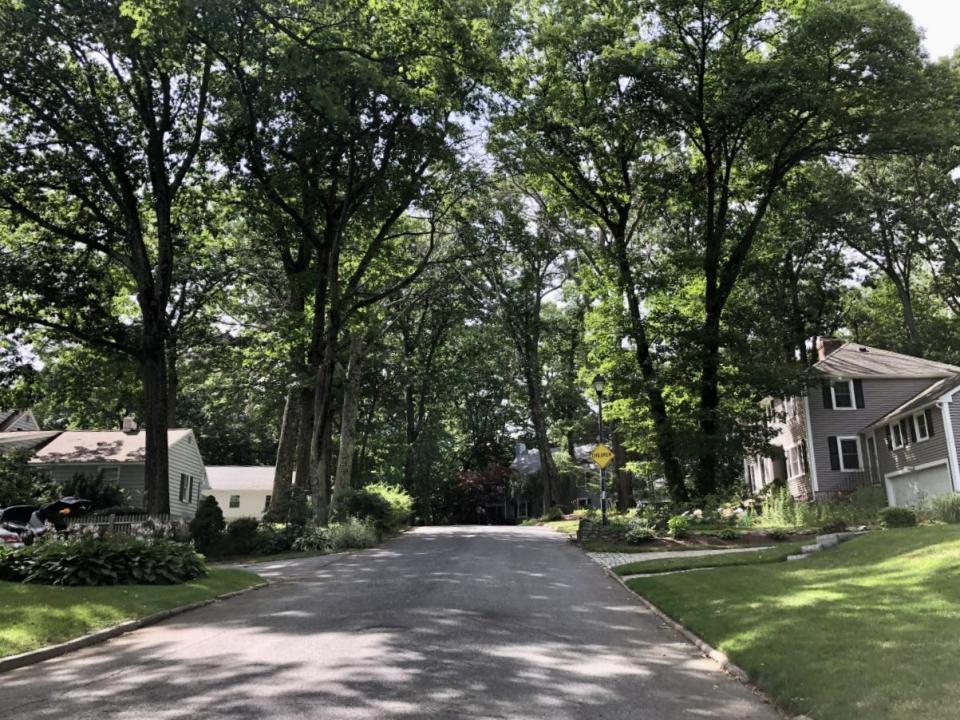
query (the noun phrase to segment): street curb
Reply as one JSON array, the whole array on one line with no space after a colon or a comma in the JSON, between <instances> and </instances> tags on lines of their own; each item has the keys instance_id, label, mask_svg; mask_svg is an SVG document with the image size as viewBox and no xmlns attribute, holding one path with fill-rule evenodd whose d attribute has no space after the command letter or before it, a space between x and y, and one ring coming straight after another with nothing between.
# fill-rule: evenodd
<instances>
[{"instance_id":1,"label":"street curb","mask_svg":"<svg viewBox=\"0 0 960 720\"><path fill-rule=\"evenodd\" d=\"M126 621L110 627L57 644L44 647L39 649L0 659L0 673L31 665L78 650L102 643L108 640L141 628L155 624L167 619L211 604L266 587L270 584L268 580L243 589L222 594L186 605L161 611L135 620Z\"/></svg>"},{"instance_id":2,"label":"street curb","mask_svg":"<svg viewBox=\"0 0 960 720\"><path fill-rule=\"evenodd\" d=\"M617 582L635 598L639 601L641 605L667 624L685 639L696 647L702 654L715 662L725 672L747 687L753 692L762 698L786 720L813 720L806 715L794 716L788 714L752 681L748 673L730 660L729 656L711 645L677 621L672 618L646 598L631 589L621 577L608 568L603 567L604 572Z\"/></svg>"}]
</instances>

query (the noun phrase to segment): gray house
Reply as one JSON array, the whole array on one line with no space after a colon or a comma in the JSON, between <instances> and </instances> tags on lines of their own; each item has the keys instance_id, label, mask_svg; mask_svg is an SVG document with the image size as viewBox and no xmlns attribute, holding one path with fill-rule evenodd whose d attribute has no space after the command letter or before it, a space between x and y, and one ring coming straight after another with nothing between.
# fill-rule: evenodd
<instances>
[{"instance_id":1,"label":"gray house","mask_svg":"<svg viewBox=\"0 0 960 720\"><path fill-rule=\"evenodd\" d=\"M0 433L13 432L25 432L40 431L39 425L32 411L28 409L24 410L4 410L0 409Z\"/></svg>"},{"instance_id":2,"label":"gray house","mask_svg":"<svg viewBox=\"0 0 960 720\"><path fill-rule=\"evenodd\" d=\"M957 452L960 409L953 400L960 387L960 367L944 364L857 344L821 338L817 345L819 360L811 369L805 393L799 397L764 400L775 435L770 453L744 460L745 480L755 493L774 480L784 481L795 498L807 500L849 492L861 487L883 487L891 505L918 505L927 498L960 491L960 473Z\"/></svg>"},{"instance_id":3,"label":"gray house","mask_svg":"<svg viewBox=\"0 0 960 720\"><path fill-rule=\"evenodd\" d=\"M106 481L118 484L127 491L127 502L133 506L144 506L144 468L146 452L146 433L141 430L125 431L70 431L43 433L45 442L30 461L32 466L46 470L57 483L65 483L79 473L92 478L101 473ZM193 432L188 429L170 429L168 433L170 512L172 519L186 520L194 517L205 480L205 469Z\"/></svg>"}]
</instances>

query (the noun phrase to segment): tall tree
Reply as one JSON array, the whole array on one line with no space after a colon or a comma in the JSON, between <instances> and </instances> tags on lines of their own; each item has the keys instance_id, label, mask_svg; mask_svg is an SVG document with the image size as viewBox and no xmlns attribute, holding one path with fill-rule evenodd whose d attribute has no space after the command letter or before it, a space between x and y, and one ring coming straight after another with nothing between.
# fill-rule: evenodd
<instances>
[{"instance_id":1,"label":"tall tree","mask_svg":"<svg viewBox=\"0 0 960 720\"><path fill-rule=\"evenodd\" d=\"M468 268L476 271L461 274L467 284L473 287L475 300L502 323L512 341L522 371L527 392L530 418L540 458L543 487L543 508L556 505L557 471L553 458L549 434L541 349L544 333L544 304L549 295L560 291L563 280L563 269L559 262L564 249L553 229L525 208L523 196L506 191L485 211L478 209L476 215L460 234L468 249Z\"/></svg>"},{"instance_id":2,"label":"tall tree","mask_svg":"<svg viewBox=\"0 0 960 720\"><path fill-rule=\"evenodd\" d=\"M740 280L772 201L798 166L813 159L905 148L911 141L940 139L918 128L916 119L936 116L944 109L931 93L917 36L906 13L882 0L798 3L754 0L657 0L608 4L557 0L523 8L531 26L512 56L511 102L499 121L501 153L523 170L539 177L578 212L596 220L600 249L609 255L630 309L631 335L655 426L664 472L675 498L685 494L674 432L659 373L662 361L654 351L642 305L652 259L667 252L675 266L686 263L701 291L696 349L698 452L694 486L699 495L714 492L727 423L720 413L724 314ZM661 221L675 228L683 218L685 231L670 240L641 231Z\"/></svg>"},{"instance_id":3,"label":"tall tree","mask_svg":"<svg viewBox=\"0 0 960 720\"><path fill-rule=\"evenodd\" d=\"M0 259L5 274L14 281L3 300L3 316L16 324L40 326L89 344L131 355L139 363L143 380L146 433L146 505L152 513L169 510L167 438L168 416L167 354L178 256L192 238L182 230L183 199L198 190L205 125L209 111L210 56L195 40L192 4L175 2L160 9L136 2L53 2L30 0L0 7L0 114L0 201L13 228ZM118 286L135 294L135 310L115 296Z\"/></svg>"}]
</instances>

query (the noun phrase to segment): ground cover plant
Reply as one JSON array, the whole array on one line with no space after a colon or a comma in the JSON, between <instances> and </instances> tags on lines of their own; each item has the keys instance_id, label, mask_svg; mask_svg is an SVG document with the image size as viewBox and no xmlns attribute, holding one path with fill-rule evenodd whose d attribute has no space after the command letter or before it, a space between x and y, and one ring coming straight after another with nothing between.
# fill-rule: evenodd
<instances>
[{"instance_id":1,"label":"ground cover plant","mask_svg":"<svg viewBox=\"0 0 960 720\"><path fill-rule=\"evenodd\" d=\"M876 720L937 720L955 716L960 702L960 689L955 680L956 658L960 650L960 585L956 580L960 559L960 527L935 526L871 532L801 562L770 564L640 578L628 582L629 586L729 656L790 712L803 713L820 720L847 720L861 717Z\"/></svg>"}]
</instances>

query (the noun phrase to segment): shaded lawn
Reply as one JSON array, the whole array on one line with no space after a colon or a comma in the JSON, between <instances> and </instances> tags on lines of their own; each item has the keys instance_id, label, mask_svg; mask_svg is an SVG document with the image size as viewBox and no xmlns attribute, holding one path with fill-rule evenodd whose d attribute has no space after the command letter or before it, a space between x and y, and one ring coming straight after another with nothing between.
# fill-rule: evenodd
<instances>
[{"instance_id":1,"label":"shaded lawn","mask_svg":"<svg viewBox=\"0 0 960 720\"><path fill-rule=\"evenodd\" d=\"M767 549L748 552L734 552L709 556L684 557L682 553L678 553L678 557L637 561L615 567L612 571L620 576L643 573L659 573L686 569L741 566L785 561L788 555L799 554L802 543L788 543Z\"/></svg>"},{"instance_id":2,"label":"shaded lawn","mask_svg":"<svg viewBox=\"0 0 960 720\"><path fill-rule=\"evenodd\" d=\"M732 658L787 709L823 720L847 720L860 717L875 720L931 720L958 716L960 685L956 680L960 650L960 527L942 526L872 532L800 562L729 568L631 580L628 585Z\"/></svg>"},{"instance_id":3,"label":"shaded lawn","mask_svg":"<svg viewBox=\"0 0 960 720\"><path fill-rule=\"evenodd\" d=\"M206 599L221 594L249 587L263 581L258 575L240 570L211 569L207 577L179 585L145 586L137 585L94 587L56 587L43 585L0 582L0 657L13 655L64 641L129 620Z\"/></svg>"}]
</instances>

